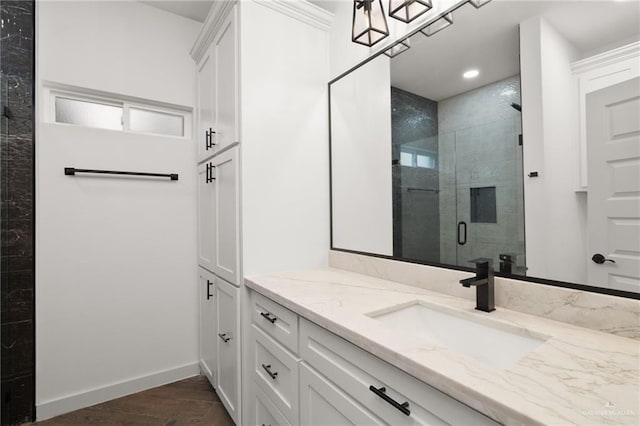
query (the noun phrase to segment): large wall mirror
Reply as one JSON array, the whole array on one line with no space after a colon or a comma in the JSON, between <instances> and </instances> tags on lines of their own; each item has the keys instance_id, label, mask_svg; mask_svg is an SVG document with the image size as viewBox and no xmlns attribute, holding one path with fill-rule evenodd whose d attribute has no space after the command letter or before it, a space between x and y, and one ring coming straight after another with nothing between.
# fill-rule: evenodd
<instances>
[{"instance_id":1,"label":"large wall mirror","mask_svg":"<svg viewBox=\"0 0 640 426\"><path fill-rule=\"evenodd\" d=\"M473 258L492 258L497 274L637 298L640 291L640 2L632 1L493 1L478 9L461 0L448 14L434 17L430 25L381 54L371 58L330 83L332 211L332 248L460 269L471 268Z\"/></svg>"}]
</instances>

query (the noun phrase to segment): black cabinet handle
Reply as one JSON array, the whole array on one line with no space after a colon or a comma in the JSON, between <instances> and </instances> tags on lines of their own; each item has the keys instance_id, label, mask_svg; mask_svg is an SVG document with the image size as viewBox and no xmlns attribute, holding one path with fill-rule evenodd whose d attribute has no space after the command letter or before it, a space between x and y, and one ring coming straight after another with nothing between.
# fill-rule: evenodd
<instances>
[{"instance_id":1,"label":"black cabinet handle","mask_svg":"<svg viewBox=\"0 0 640 426\"><path fill-rule=\"evenodd\" d=\"M213 298L213 293L212 295L210 291L212 284L213 286L213 282L207 280L207 300L209 300L212 296Z\"/></svg>"},{"instance_id":2,"label":"black cabinet handle","mask_svg":"<svg viewBox=\"0 0 640 426\"><path fill-rule=\"evenodd\" d=\"M384 387L377 388L372 385L368 389L404 414L410 417L409 402L405 402L401 404L396 401L390 397L386 393L386 388Z\"/></svg>"},{"instance_id":3,"label":"black cabinet handle","mask_svg":"<svg viewBox=\"0 0 640 426\"><path fill-rule=\"evenodd\" d=\"M593 255L592 260L594 262L597 264L603 264L606 262L616 263L615 260L605 258L602 254L601 254L598 253Z\"/></svg>"},{"instance_id":4,"label":"black cabinet handle","mask_svg":"<svg viewBox=\"0 0 640 426\"><path fill-rule=\"evenodd\" d=\"M213 175L213 171L215 167L211 162L210 162L206 164L206 183L210 183L214 181L216 179Z\"/></svg>"},{"instance_id":5,"label":"black cabinet handle","mask_svg":"<svg viewBox=\"0 0 640 426\"><path fill-rule=\"evenodd\" d=\"M232 339L229 337L227 337L227 333L219 333L218 336L226 343L230 341Z\"/></svg>"},{"instance_id":6,"label":"black cabinet handle","mask_svg":"<svg viewBox=\"0 0 640 426\"><path fill-rule=\"evenodd\" d=\"M277 318L278 317L271 317L271 313L266 312L261 312L260 315L273 324L274 323L276 322Z\"/></svg>"},{"instance_id":7,"label":"black cabinet handle","mask_svg":"<svg viewBox=\"0 0 640 426\"><path fill-rule=\"evenodd\" d=\"M205 146L206 150L212 149L214 145L216 145L214 141L213 143L213 136L216 132L210 128L205 132L206 138L206 144Z\"/></svg>"},{"instance_id":8,"label":"black cabinet handle","mask_svg":"<svg viewBox=\"0 0 640 426\"><path fill-rule=\"evenodd\" d=\"M269 363L269 365L261 364L262 367L273 380L275 380L278 374L277 372L273 372L270 370L271 366Z\"/></svg>"},{"instance_id":9,"label":"black cabinet handle","mask_svg":"<svg viewBox=\"0 0 640 426\"><path fill-rule=\"evenodd\" d=\"M460 221L457 226L457 243L460 245L465 245L467 241L467 226L466 222L462 221ZM463 233L461 232L461 228L463 228Z\"/></svg>"}]
</instances>

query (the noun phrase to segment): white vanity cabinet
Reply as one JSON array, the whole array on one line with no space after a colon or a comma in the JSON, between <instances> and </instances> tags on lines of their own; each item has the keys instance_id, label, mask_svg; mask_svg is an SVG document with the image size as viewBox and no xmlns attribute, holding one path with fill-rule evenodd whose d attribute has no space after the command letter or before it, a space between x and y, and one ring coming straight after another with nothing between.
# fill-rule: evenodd
<instances>
[{"instance_id":1,"label":"white vanity cabinet","mask_svg":"<svg viewBox=\"0 0 640 426\"><path fill-rule=\"evenodd\" d=\"M200 369L214 387L220 399L233 419L237 422L239 409L240 395L240 354L239 349L241 340L240 323L239 319L240 289L232 285L204 268L199 267L199 336L200 344L199 355Z\"/></svg>"},{"instance_id":2,"label":"white vanity cabinet","mask_svg":"<svg viewBox=\"0 0 640 426\"><path fill-rule=\"evenodd\" d=\"M197 126L198 162L203 161L234 143L239 141L239 119L238 56L238 16L237 7L233 7L226 15L222 16L217 30L214 37L205 54L198 64L197 88L198 96L198 122Z\"/></svg>"},{"instance_id":3,"label":"white vanity cabinet","mask_svg":"<svg viewBox=\"0 0 640 426\"><path fill-rule=\"evenodd\" d=\"M251 291L251 343L247 356L251 357L253 384L262 391L250 399L251 424L260 425L265 412L272 413L270 419L284 419L286 424L315 425L372 425L376 424L399 425L498 425L494 421L456 400L319 326L303 318L256 292Z\"/></svg>"}]
</instances>

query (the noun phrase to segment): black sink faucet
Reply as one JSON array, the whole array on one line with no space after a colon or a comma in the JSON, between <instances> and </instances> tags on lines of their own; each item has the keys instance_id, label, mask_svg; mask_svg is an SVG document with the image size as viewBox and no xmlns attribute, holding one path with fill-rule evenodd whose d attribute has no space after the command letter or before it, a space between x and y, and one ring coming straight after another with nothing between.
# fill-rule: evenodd
<instances>
[{"instance_id":1,"label":"black sink faucet","mask_svg":"<svg viewBox=\"0 0 640 426\"><path fill-rule=\"evenodd\" d=\"M469 261L476 264L476 276L459 281L464 287L468 288L472 286L476 286L476 310L487 312L491 312L495 310L494 297L494 275L492 265L492 259L488 258L480 258Z\"/></svg>"}]
</instances>

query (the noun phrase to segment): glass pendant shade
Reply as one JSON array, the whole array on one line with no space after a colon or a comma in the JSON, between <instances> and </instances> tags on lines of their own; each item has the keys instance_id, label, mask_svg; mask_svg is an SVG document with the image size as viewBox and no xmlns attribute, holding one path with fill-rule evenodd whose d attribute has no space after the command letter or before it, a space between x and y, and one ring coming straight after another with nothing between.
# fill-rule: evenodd
<instances>
[{"instance_id":1,"label":"glass pendant shade","mask_svg":"<svg viewBox=\"0 0 640 426\"><path fill-rule=\"evenodd\" d=\"M392 58L407 50L411 47L409 38L400 41L395 45L390 48L386 51L383 53L386 55L391 58Z\"/></svg>"},{"instance_id":2,"label":"glass pendant shade","mask_svg":"<svg viewBox=\"0 0 640 426\"><path fill-rule=\"evenodd\" d=\"M352 41L367 46L372 46L388 36L389 32L381 0L354 0L353 13Z\"/></svg>"},{"instance_id":3,"label":"glass pendant shade","mask_svg":"<svg viewBox=\"0 0 640 426\"><path fill-rule=\"evenodd\" d=\"M432 6L431 0L389 0L389 16L405 23L408 23L430 10Z\"/></svg>"},{"instance_id":4,"label":"glass pendant shade","mask_svg":"<svg viewBox=\"0 0 640 426\"><path fill-rule=\"evenodd\" d=\"M452 12L443 16L427 26L420 30L423 34L429 37L437 33L450 26L453 22L453 17Z\"/></svg>"},{"instance_id":5,"label":"glass pendant shade","mask_svg":"<svg viewBox=\"0 0 640 426\"><path fill-rule=\"evenodd\" d=\"M472 5L478 9L479 8L490 2L492 0L469 0L469 1Z\"/></svg>"}]
</instances>

